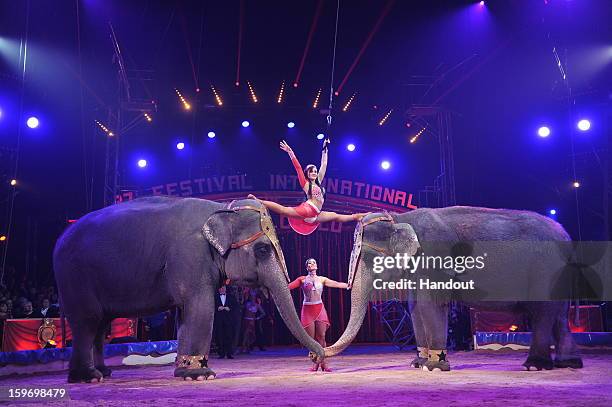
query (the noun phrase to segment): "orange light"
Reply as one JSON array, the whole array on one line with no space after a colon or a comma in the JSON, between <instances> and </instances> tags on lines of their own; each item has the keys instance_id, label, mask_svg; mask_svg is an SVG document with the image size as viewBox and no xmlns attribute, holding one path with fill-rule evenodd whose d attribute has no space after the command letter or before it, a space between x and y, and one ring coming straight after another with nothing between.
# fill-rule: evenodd
<instances>
[{"instance_id":1,"label":"orange light","mask_svg":"<svg viewBox=\"0 0 612 407\"><path fill-rule=\"evenodd\" d=\"M107 134L107 135L111 137L115 135L104 125L100 122L96 120L95 121L95 122L103 132Z\"/></svg>"},{"instance_id":2,"label":"orange light","mask_svg":"<svg viewBox=\"0 0 612 407\"><path fill-rule=\"evenodd\" d=\"M392 109L388 111L383 118L379 121L378 125L381 126L385 124L391 114L393 110L394 109Z\"/></svg>"},{"instance_id":3,"label":"orange light","mask_svg":"<svg viewBox=\"0 0 612 407\"><path fill-rule=\"evenodd\" d=\"M148 113L144 113L144 116L148 122L152 122L152 118Z\"/></svg>"},{"instance_id":4,"label":"orange light","mask_svg":"<svg viewBox=\"0 0 612 407\"><path fill-rule=\"evenodd\" d=\"M318 108L320 96L321 96L322 89L320 87L319 90L318 90L313 104L313 108Z\"/></svg>"},{"instance_id":5,"label":"orange light","mask_svg":"<svg viewBox=\"0 0 612 407\"><path fill-rule=\"evenodd\" d=\"M518 328L518 326L513 324L513 326L512 324L509 328L510 331L516 331Z\"/></svg>"},{"instance_id":6,"label":"orange light","mask_svg":"<svg viewBox=\"0 0 612 407\"><path fill-rule=\"evenodd\" d=\"M423 132L427 129L425 127L418 131L410 140L410 143L415 143Z\"/></svg>"},{"instance_id":7,"label":"orange light","mask_svg":"<svg viewBox=\"0 0 612 407\"><path fill-rule=\"evenodd\" d=\"M348 111L356 95L356 91L348 100L345 104L342 110L344 112Z\"/></svg>"},{"instance_id":8,"label":"orange light","mask_svg":"<svg viewBox=\"0 0 612 407\"><path fill-rule=\"evenodd\" d=\"M258 103L258 99L256 95L253 87L250 81L247 81L247 83L251 97L251 98L254 103Z\"/></svg>"},{"instance_id":9,"label":"orange light","mask_svg":"<svg viewBox=\"0 0 612 407\"><path fill-rule=\"evenodd\" d=\"M213 93L215 100L218 106L222 106L223 104L222 100L219 94L216 89L213 85L211 85L211 89Z\"/></svg>"},{"instance_id":10,"label":"orange light","mask_svg":"<svg viewBox=\"0 0 612 407\"><path fill-rule=\"evenodd\" d=\"M3 235L1 236L0 237L0 241L4 241L8 238L7 237Z\"/></svg>"},{"instance_id":11,"label":"orange light","mask_svg":"<svg viewBox=\"0 0 612 407\"><path fill-rule=\"evenodd\" d=\"M277 103L279 104L282 103L284 94L285 81L282 81L282 82L277 99Z\"/></svg>"},{"instance_id":12,"label":"orange light","mask_svg":"<svg viewBox=\"0 0 612 407\"><path fill-rule=\"evenodd\" d=\"M183 104L183 106L185 110L189 110L191 109L191 105L188 102L183 96L178 89L175 88L175 91L180 100Z\"/></svg>"}]
</instances>

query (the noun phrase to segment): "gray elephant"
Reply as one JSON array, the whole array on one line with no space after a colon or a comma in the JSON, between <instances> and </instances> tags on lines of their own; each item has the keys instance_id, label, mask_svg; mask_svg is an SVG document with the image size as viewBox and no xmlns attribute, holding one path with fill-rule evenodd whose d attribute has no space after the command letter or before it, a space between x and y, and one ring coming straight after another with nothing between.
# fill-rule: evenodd
<instances>
[{"instance_id":1,"label":"gray elephant","mask_svg":"<svg viewBox=\"0 0 612 407\"><path fill-rule=\"evenodd\" d=\"M148 197L114 205L88 214L69 227L56 243L53 261L62 309L70 324L73 336L73 348L68 377L68 382L99 381L112 372L103 362L103 334L113 318L151 315L177 305L181 310L182 316L178 334L178 352L174 376L201 380L215 374L207 365L213 325L215 293L227 278L237 285L266 287L271 292L281 316L294 336L312 352L322 357L324 349L304 331L297 316L287 284L288 277L285 263L272 221L265 207L253 200L239 200L228 205L195 198Z\"/></svg>"},{"instance_id":2,"label":"gray elephant","mask_svg":"<svg viewBox=\"0 0 612 407\"><path fill-rule=\"evenodd\" d=\"M349 345L356 335L363 321L375 280L373 270L374 256L391 256L406 253L413 258L421 253L434 254L441 251L449 253L466 242L496 242L512 248L514 243L523 243L521 252L514 252L510 249L498 255L499 264L516 264L516 268L501 267L506 275L488 273L494 279L484 282L485 286L497 288L502 284L509 285L511 279L523 278L533 280L538 290L552 286L556 273L569 255L563 251L570 239L564 229L551 219L532 212L511 210L464 207L450 207L435 209L419 209L403 214L379 213L368 215L357 226L348 282L353 285L351 315L346 331L335 344L325 348L325 357L336 355ZM582 368L582 363L569 329L567 320L569 301L532 301L492 302L486 303L490 307L522 307L530 316L532 328L532 339L528 357L523 365L529 370L533 368L538 370L559 367ZM413 325L419 354L411 365L429 370L450 370L450 365L446 357L448 306L452 294L447 291L421 290L408 290L408 296ZM550 347L554 342L556 357L553 363ZM443 276L437 269L428 273ZM531 270L537 270L537 275L528 275ZM543 245L549 248L548 252L541 251ZM381 275L388 281L390 276Z\"/></svg>"}]
</instances>

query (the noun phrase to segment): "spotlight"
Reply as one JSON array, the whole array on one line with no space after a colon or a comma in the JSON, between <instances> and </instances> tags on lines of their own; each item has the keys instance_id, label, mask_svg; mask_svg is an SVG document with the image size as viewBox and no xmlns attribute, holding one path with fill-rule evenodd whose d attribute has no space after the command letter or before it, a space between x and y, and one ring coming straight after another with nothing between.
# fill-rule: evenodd
<instances>
[{"instance_id":1,"label":"spotlight","mask_svg":"<svg viewBox=\"0 0 612 407\"><path fill-rule=\"evenodd\" d=\"M152 122L152 118L148 113L144 113L144 115L145 119L149 122Z\"/></svg>"},{"instance_id":2,"label":"spotlight","mask_svg":"<svg viewBox=\"0 0 612 407\"><path fill-rule=\"evenodd\" d=\"M212 139L216 137L216 136L215 132L211 131L209 131L207 135L208 135L208 138Z\"/></svg>"},{"instance_id":3,"label":"spotlight","mask_svg":"<svg viewBox=\"0 0 612 407\"><path fill-rule=\"evenodd\" d=\"M137 163L137 165L141 168L145 168L147 165L147 161L144 159L140 159Z\"/></svg>"},{"instance_id":4,"label":"spotlight","mask_svg":"<svg viewBox=\"0 0 612 407\"><path fill-rule=\"evenodd\" d=\"M582 131L586 131L590 129L591 125L590 121L586 119L581 119L577 124L578 129Z\"/></svg>"},{"instance_id":5,"label":"spotlight","mask_svg":"<svg viewBox=\"0 0 612 407\"><path fill-rule=\"evenodd\" d=\"M212 84L211 86L211 90L212 90L215 101L218 106L222 106L223 104L222 100L219 94L216 89Z\"/></svg>"},{"instance_id":6,"label":"spotlight","mask_svg":"<svg viewBox=\"0 0 612 407\"><path fill-rule=\"evenodd\" d=\"M391 165L389 161L385 160L381 162L381 168L385 170L387 170L389 169Z\"/></svg>"},{"instance_id":7,"label":"spotlight","mask_svg":"<svg viewBox=\"0 0 612 407\"><path fill-rule=\"evenodd\" d=\"M1 235L3 236L0 236L0 241L5 241L7 239L5 235Z\"/></svg>"},{"instance_id":8,"label":"spotlight","mask_svg":"<svg viewBox=\"0 0 612 407\"><path fill-rule=\"evenodd\" d=\"M16 186L17 185L17 181L16 179L12 179L10 182L11 187L12 186Z\"/></svg>"},{"instance_id":9,"label":"spotlight","mask_svg":"<svg viewBox=\"0 0 612 407\"><path fill-rule=\"evenodd\" d=\"M481 1L479 2L480 6L484 6L485 5L485 1Z\"/></svg>"},{"instance_id":10,"label":"spotlight","mask_svg":"<svg viewBox=\"0 0 612 407\"><path fill-rule=\"evenodd\" d=\"M185 143L181 142L179 142L176 144L176 148L179 150L183 150L185 147Z\"/></svg>"},{"instance_id":11,"label":"spotlight","mask_svg":"<svg viewBox=\"0 0 612 407\"><path fill-rule=\"evenodd\" d=\"M250 125L249 121L246 121L246 120L241 123L241 124L243 128L246 128L250 126Z\"/></svg>"},{"instance_id":12,"label":"spotlight","mask_svg":"<svg viewBox=\"0 0 612 407\"><path fill-rule=\"evenodd\" d=\"M551 209L549 212L550 215L556 215L557 213L556 209Z\"/></svg>"},{"instance_id":13,"label":"spotlight","mask_svg":"<svg viewBox=\"0 0 612 407\"><path fill-rule=\"evenodd\" d=\"M285 85L285 81L282 81L282 82L277 99L277 103L280 104L283 102L284 91Z\"/></svg>"},{"instance_id":14,"label":"spotlight","mask_svg":"<svg viewBox=\"0 0 612 407\"><path fill-rule=\"evenodd\" d=\"M572 182L574 183L572 184L574 188L578 188L580 187L580 183L578 181L574 181L576 182Z\"/></svg>"},{"instance_id":15,"label":"spotlight","mask_svg":"<svg viewBox=\"0 0 612 407\"><path fill-rule=\"evenodd\" d=\"M325 137L323 133L319 133L317 136L317 139L320 140L324 139L324 137Z\"/></svg>"},{"instance_id":16,"label":"spotlight","mask_svg":"<svg viewBox=\"0 0 612 407\"><path fill-rule=\"evenodd\" d=\"M381 119L378 123L379 126L383 126L387 121L389 117L393 111L393 109L390 109Z\"/></svg>"},{"instance_id":17,"label":"spotlight","mask_svg":"<svg viewBox=\"0 0 612 407\"><path fill-rule=\"evenodd\" d=\"M28 127L33 129L38 127L39 126L39 122L38 118L34 117L29 117L26 123Z\"/></svg>"},{"instance_id":18,"label":"spotlight","mask_svg":"<svg viewBox=\"0 0 612 407\"><path fill-rule=\"evenodd\" d=\"M543 138L545 138L549 136L551 132L549 128L545 126L543 126L538 129L538 135Z\"/></svg>"},{"instance_id":19,"label":"spotlight","mask_svg":"<svg viewBox=\"0 0 612 407\"><path fill-rule=\"evenodd\" d=\"M252 101L255 103L258 103L258 99L255 93L255 91L250 81L247 81L247 83Z\"/></svg>"},{"instance_id":20,"label":"spotlight","mask_svg":"<svg viewBox=\"0 0 612 407\"><path fill-rule=\"evenodd\" d=\"M320 87L319 90L318 90L314 101L312 106L314 109L318 108L319 104L319 100L321 95L322 90Z\"/></svg>"},{"instance_id":21,"label":"spotlight","mask_svg":"<svg viewBox=\"0 0 612 407\"><path fill-rule=\"evenodd\" d=\"M0 118L2 118L2 113L3 115L2 109L0 109Z\"/></svg>"},{"instance_id":22,"label":"spotlight","mask_svg":"<svg viewBox=\"0 0 612 407\"><path fill-rule=\"evenodd\" d=\"M295 123L293 122L288 122L287 125L288 128L293 128L295 127Z\"/></svg>"},{"instance_id":23,"label":"spotlight","mask_svg":"<svg viewBox=\"0 0 612 407\"><path fill-rule=\"evenodd\" d=\"M348 144L347 146L347 150L351 152L355 150L355 148L356 148L354 144L350 143L352 144Z\"/></svg>"}]
</instances>

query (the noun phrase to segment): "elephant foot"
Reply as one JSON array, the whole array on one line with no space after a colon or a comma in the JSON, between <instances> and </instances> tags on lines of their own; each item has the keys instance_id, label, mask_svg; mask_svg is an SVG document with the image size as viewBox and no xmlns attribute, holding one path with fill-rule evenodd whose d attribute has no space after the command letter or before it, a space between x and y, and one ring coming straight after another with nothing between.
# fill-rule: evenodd
<instances>
[{"instance_id":1,"label":"elephant foot","mask_svg":"<svg viewBox=\"0 0 612 407\"><path fill-rule=\"evenodd\" d=\"M531 354L523 364L527 371L531 371L533 367L533 369L539 371L543 370L541 369L549 370L553 369L553 362L551 358L547 358L536 356L531 356Z\"/></svg>"},{"instance_id":2,"label":"elephant foot","mask_svg":"<svg viewBox=\"0 0 612 407\"><path fill-rule=\"evenodd\" d=\"M556 359L554 362L554 367L557 368L571 368L576 369L583 368L583 363L581 358L569 358L571 359L566 359L562 360Z\"/></svg>"},{"instance_id":3,"label":"elephant foot","mask_svg":"<svg viewBox=\"0 0 612 407\"><path fill-rule=\"evenodd\" d=\"M412 360L410 364L410 366L416 368L420 368L424 366L428 360L428 358L418 356Z\"/></svg>"},{"instance_id":4,"label":"elephant foot","mask_svg":"<svg viewBox=\"0 0 612 407\"><path fill-rule=\"evenodd\" d=\"M175 366L174 377L181 377L185 380L208 380L209 377L216 378L216 373L207 366L207 355L177 355Z\"/></svg>"},{"instance_id":5,"label":"elephant foot","mask_svg":"<svg viewBox=\"0 0 612 407\"><path fill-rule=\"evenodd\" d=\"M450 363L446 359L447 354L445 350L429 350L427 359L422 366L422 371L450 371Z\"/></svg>"},{"instance_id":6,"label":"elephant foot","mask_svg":"<svg viewBox=\"0 0 612 407\"><path fill-rule=\"evenodd\" d=\"M96 369L100 372L101 372L104 378L110 377L112 373L112 370L106 366L104 365L100 366L95 366Z\"/></svg>"},{"instance_id":7,"label":"elephant foot","mask_svg":"<svg viewBox=\"0 0 612 407\"><path fill-rule=\"evenodd\" d=\"M88 369L70 369L68 376L68 383L95 383L103 381L103 374L98 370L94 368Z\"/></svg>"}]
</instances>

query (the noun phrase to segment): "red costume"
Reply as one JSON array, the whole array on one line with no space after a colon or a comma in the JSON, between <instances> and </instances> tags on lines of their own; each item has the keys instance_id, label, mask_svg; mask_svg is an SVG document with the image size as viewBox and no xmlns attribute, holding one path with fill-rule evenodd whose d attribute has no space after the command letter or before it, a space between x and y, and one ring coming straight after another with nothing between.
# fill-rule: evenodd
<instances>
[{"instance_id":1,"label":"red costume","mask_svg":"<svg viewBox=\"0 0 612 407\"><path fill-rule=\"evenodd\" d=\"M301 276L289 284L289 290L302 286L304 297L301 313L301 322L303 327L305 328L311 325L316 321L322 322L330 326L330 324L327 313L321 298L323 289L323 285L319 277L315 277L314 283L311 278L307 279L306 276Z\"/></svg>"},{"instance_id":2,"label":"red costume","mask_svg":"<svg viewBox=\"0 0 612 407\"><path fill-rule=\"evenodd\" d=\"M302 235L308 235L315 231L319 225L317 219L324 201L323 194L321 187L315 183L311 181L311 196L307 197L309 199L298 206L293 208L301 218L288 217L288 221L293 230ZM300 185L304 190L309 182L306 178L297 157L291 151L290 157L296 171ZM327 162L327 154L324 150L319 179L322 180Z\"/></svg>"}]
</instances>

